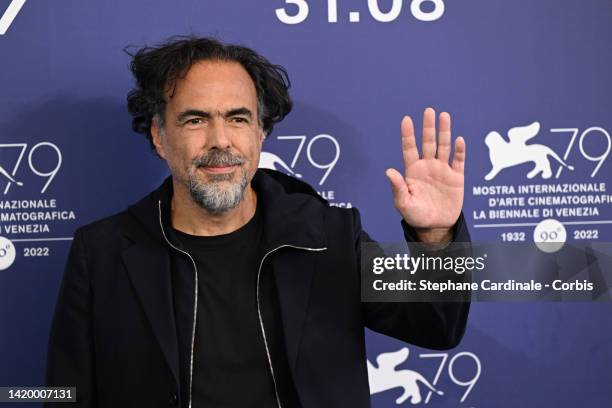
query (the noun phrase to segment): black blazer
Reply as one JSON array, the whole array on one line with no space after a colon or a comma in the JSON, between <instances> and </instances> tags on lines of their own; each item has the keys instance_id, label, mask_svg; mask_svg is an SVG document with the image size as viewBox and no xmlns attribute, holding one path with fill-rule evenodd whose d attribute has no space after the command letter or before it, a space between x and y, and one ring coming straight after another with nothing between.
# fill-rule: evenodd
<instances>
[{"instance_id":1,"label":"black blazer","mask_svg":"<svg viewBox=\"0 0 612 408\"><path fill-rule=\"evenodd\" d=\"M272 273L276 284L287 357L295 385L303 408L370 407L364 335L364 327L422 347L444 349L456 347L464 332L470 303L361 303L360 298L360 245L371 238L362 230L358 210L331 207L306 184L277 172L259 170L252 182L262 209L264 250L260 268L263 273ZM48 349L47 386L77 386L77 402L66 407L148 407L188 406L191 391L180 381L179 352L179 347L173 304L170 269L172 249L164 236L161 225L168 224L168 206L173 192L170 176L159 188L125 211L80 228L76 232L66 267L54 316ZM455 241L468 242L469 236L462 214L455 227ZM415 241L414 231L402 222L408 242Z\"/></svg>"}]
</instances>

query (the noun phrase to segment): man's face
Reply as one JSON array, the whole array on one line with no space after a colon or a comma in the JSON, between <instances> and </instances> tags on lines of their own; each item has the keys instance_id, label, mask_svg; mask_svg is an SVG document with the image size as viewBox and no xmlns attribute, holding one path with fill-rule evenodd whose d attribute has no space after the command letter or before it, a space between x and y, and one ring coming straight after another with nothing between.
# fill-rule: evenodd
<instances>
[{"instance_id":1,"label":"man's face","mask_svg":"<svg viewBox=\"0 0 612 408\"><path fill-rule=\"evenodd\" d=\"M186 188L195 202L210 213L222 213L238 205L257 168L264 134L257 117L258 102L255 86L248 73L240 64L234 62L204 61L193 65L184 78L177 80L173 94L166 96L165 123L162 129L157 120L153 121L151 131L157 152L165 159L176 183Z\"/></svg>"}]
</instances>

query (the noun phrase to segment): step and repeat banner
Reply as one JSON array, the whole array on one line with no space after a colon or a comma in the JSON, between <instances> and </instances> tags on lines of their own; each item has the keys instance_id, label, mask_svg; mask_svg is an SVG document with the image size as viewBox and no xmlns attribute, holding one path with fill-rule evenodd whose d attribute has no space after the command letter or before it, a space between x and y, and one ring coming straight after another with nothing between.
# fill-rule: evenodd
<instances>
[{"instance_id":1,"label":"step and repeat banner","mask_svg":"<svg viewBox=\"0 0 612 408\"><path fill-rule=\"evenodd\" d=\"M608 0L567 1L415 0L230 0L127 1L59 0L0 0L0 386L43 386L48 332L68 250L76 227L122 210L159 185L168 173L165 164L154 155L143 135L132 133L125 97L133 85L128 66L131 59L124 50L159 43L174 35L203 35L249 46L289 71L294 110L264 142L261 164L309 182L332 205L360 210L365 229L378 241L400 242L403 234L384 171L389 167L402 168L400 120L410 114L420 130L422 111L429 106L452 115L454 135L463 135L467 144L466 183L464 213L474 242L492 245L523 245L540 253L537 257L562 269L572 262L572 282L585 282L597 274L601 289L579 302L554 299L473 302L465 339L457 348L447 351L426 350L370 331L366 334L373 407L419 406L480 408L499 407L605 407L612 401L609 368L612 364L612 327L609 272L592 253L604 253L612 238L612 138L612 3ZM530 256L506 256L506 267L520 271L535 265Z\"/></svg>"}]
</instances>

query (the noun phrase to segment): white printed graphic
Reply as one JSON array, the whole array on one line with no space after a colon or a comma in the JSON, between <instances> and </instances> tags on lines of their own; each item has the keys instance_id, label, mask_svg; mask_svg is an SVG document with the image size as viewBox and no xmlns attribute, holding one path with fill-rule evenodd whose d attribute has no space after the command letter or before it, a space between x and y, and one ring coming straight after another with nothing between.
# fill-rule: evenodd
<instances>
[{"instance_id":1,"label":"white printed graphic","mask_svg":"<svg viewBox=\"0 0 612 408\"><path fill-rule=\"evenodd\" d=\"M50 142L39 142L30 148L27 157L27 161L29 169L33 174L46 180L40 192L41 194L45 192L61 168L62 162L62 154L58 146ZM12 184L23 186L22 182L17 180L16 174L19 170L22 162L28 149L28 143L13 143L11 144L0 144L0 152L10 149L17 149L19 152L11 171L8 171L0 165L0 182L3 178L7 182L3 191L4 196L8 193ZM46 171L40 169L41 161L39 155L39 151L47 150L47 156L50 152L53 157L53 169Z\"/></svg>"},{"instance_id":2,"label":"white printed graphic","mask_svg":"<svg viewBox=\"0 0 612 408\"><path fill-rule=\"evenodd\" d=\"M370 390L370 394L375 394L398 388L404 389L402 395L395 401L397 405L410 402L411 405L421 404L428 404L433 395L449 398L436 386L446 368L448 379L456 386L465 389L459 401L464 404L480 377L482 370L480 359L474 354L470 352L458 352L449 359L449 353L424 353L417 355L421 359L431 361L439 360L434 377L430 380L426 379L423 375L416 371L407 369L396 370L397 366L407 361L410 353L406 346L396 351L379 354L376 359L377 367L367 359L368 378ZM467 378L463 378L457 375L456 363L463 359L461 375L466 375L466 363L473 362L473 374ZM423 399L421 387L425 387L426 394Z\"/></svg>"},{"instance_id":3,"label":"white printed graphic","mask_svg":"<svg viewBox=\"0 0 612 408\"><path fill-rule=\"evenodd\" d=\"M580 153L585 160L592 162L597 163L591 174L591 178L594 178L606 161L612 149L612 139L608 131L601 127L597 126L593 126L586 129L578 136L580 129L576 128L553 128L549 130L554 133L568 133L572 135L569 142L563 158L566 161L575 143L576 139L578 139L578 145ZM597 156L593 156L586 151L584 144L587 136L600 134L605 140L606 146L603 152ZM558 179L564 167L560 166L555 176Z\"/></svg>"},{"instance_id":4,"label":"white printed graphic","mask_svg":"<svg viewBox=\"0 0 612 408\"><path fill-rule=\"evenodd\" d=\"M352 203L337 194L335 189L326 186L321 188L327 181L339 160L341 153L340 145L336 137L329 134L318 134L312 137L305 135L293 135L277 136L276 139L293 151L291 159L283 159L277 154L265 151L261 151L258 167L280 171L297 178L304 178L311 182L312 173L319 174L317 193L332 206L347 208L352 208Z\"/></svg>"},{"instance_id":5,"label":"white printed graphic","mask_svg":"<svg viewBox=\"0 0 612 408\"><path fill-rule=\"evenodd\" d=\"M298 141L297 146L290 164L288 164L278 156L272 153L262 151L260 157L259 167L283 171L296 177L301 178L301 174L295 172L295 167L298 161L302 156L304 145L306 145L306 157L309 164L314 168L324 170L324 173L318 183L319 186L323 185L334 168L340 156L340 146L335 137L327 134L320 134L313 137L306 143L308 137L304 135L288 136L278 136L276 139L286 141ZM314 146L326 141L333 146L334 156L332 160L322 163L315 160L312 151Z\"/></svg>"},{"instance_id":6,"label":"white printed graphic","mask_svg":"<svg viewBox=\"0 0 612 408\"><path fill-rule=\"evenodd\" d=\"M489 156L492 167L491 171L485 176L485 180L490 181L501 171L507 168L530 162L534 163L534 168L527 174L527 178L531 179L540 173L542 178L547 179L552 176L551 166L549 156L553 158L564 167L573 170L574 168L566 163L551 149L547 146L540 144L526 144L526 142L535 137L541 128L539 122L533 122L532 124L525 126L511 128L508 132L508 142L496 131L489 132L485 139L485 143L489 150Z\"/></svg>"},{"instance_id":7,"label":"white printed graphic","mask_svg":"<svg viewBox=\"0 0 612 408\"><path fill-rule=\"evenodd\" d=\"M23 186L23 183L14 179L12 175L10 175L1 165L0 167L0 175L6 178L9 182L17 184L19 186Z\"/></svg>"},{"instance_id":8,"label":"white printed graphic","mask_svg":"<svg viewBox=\"0 0 612 408\"><path fill-rule=\"evenodd\" d=\"M62 231L73 229L77 216L75 210L66 206L55 196L55 192L49 188L62 168L63 156L59 147L51 142L44 141L36 143L0 143L0 234L9 238L0 238L0 270L8 268L15 260L15 248L12 243L26 243L20 250L24 259L35 257L50 257L53 249L42 242L67 241L73 240L71 236L57 236L66 234Z\"/></svg>"},{"instance_id":9,"label":"white printed graphic","mask_svg":"<svg viewBox=\"0 0 612 408\"><path fill-rule=\"evenodd\" d=\"M25 4L26 0L12 0L8 7L0 18L0 35L4 35L7 31L13 22L15 18L20 11L24 4Z\"/></svg>"},{"instance_id":10,"label":"white printed graphic","mask_svg":"<svg viewBox=\"0 0 612 408\"><path fill-rule=\"evenodd\" d=\"M537 224L534 230L533 237L536 246L542 251L548 253L552 253L556 252L562 248L566 242L567 236L566 230L562 223L554 219L546 219Z\"/></svg>"},{"instance_id":11,"label":"white printed graphic","mask_svg":"<svg viewBox=\"0 0 612 408\"><path fill-rule=\"evenodd\" d=\"M295 173L280 157L275 154L269 152L261 151L260 158L258 167L261 168L270 169L279 171L283 171L298 178L302 178L301 174Z\"/></svg>"},{"instance_id":12,"label":"white printed graphic","mask_svg":"<svg viewBox=\"0 0 612 408\"><path fill-rule=\"evenodd\" d=\"M15 259L16 255L16 251L14 246L12 242L8 239L0 236L0 271L9 268L13 263Z\"/></svg>"},{"instance_id":13,"label":"white printed graphic","mask_svg":"<svg viewBox=\"0 0 612 408\"><path fill-rule=\"evenodd\" d=\"M371 17L376 21L382 23L391 23L397 20L402 15L402 8L409 2L402 0L367 0L367 8ZM300 24L305 22L309 16L310 10L309 2L306 0L285 0L286 8L279 8L275 9L276 16L279 21L285 24L290 25ZM445 9L445 4L443 0L410 0L410 12L415 19L425 22L430 22L438 20L444 15ZM360 12L355 10L351 10L346 13L339 13L338 9L338 0L327 0L327 23L337 23L348 15L349 21L355 23L360 21Z\"/></svg>"},{"instance_id":14,"label":"white printed graphic","mask_svg":"<svg viewBox=\"0 0 612 408\"><path fill-rule=\"evenodd\" d=\"M609 173L608 159L612 151L612 138L608 129L600 126L570 127L555 127L545 128L537 121L530 124L509 129L507 139L495 131L489 132L485 138L492 169L483 177L487 182L472 187L473 204L472 219L474 228L506 229L498 234L503 242L526 242L533 234L533 240L540 247L555 251L562 247L561 241L570 240L602 240L600 226L612 224L609 213L612 196L609 191L609 185L600 175ZM560 222L561 231L533 230L541 221L554 218ZM556 147L560 143L566 143L564 150L552 149L546 144L527 144L537 136L539 141L554 141ZM499 172L516 175L506 183L496 184ZM562 172L575 171L570 177L564 177ZM563 240L553 235L565 231Z\"/></svg>"},{"instance_id":15,"label":"white printed graphic","mask_svg":"<svg viewBox=\"0 0 612 408\"><path fill-rule=\"evenodd\" d=\"M409 355L409 349L405 347L397 351L380 354L376 360L378 367L375 367L369 360L367 361L369 385L371 394L383 392L398 387L404 388L401 396L396 399L396 404L401 404L409 399L412 405L419 404L422 400L420 389L418 383L420 382L427 388L438 395L445 395L442 391L438 390L431 384L419 373L415 371L406 369L396 370L397 366L406 361Z\"/></svg>"}]
</instances>

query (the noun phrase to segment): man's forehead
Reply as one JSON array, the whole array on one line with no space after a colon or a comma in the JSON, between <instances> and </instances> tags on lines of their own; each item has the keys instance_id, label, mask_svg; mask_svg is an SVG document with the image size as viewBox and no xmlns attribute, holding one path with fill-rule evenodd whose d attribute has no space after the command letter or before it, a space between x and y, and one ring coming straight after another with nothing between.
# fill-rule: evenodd
<instances>
[{"instance_id":1,"label":"man's forehead","mask_svg":"<svg viewBox=\"0 0 612 408\"><path fill-rule=\"evenodd\" d=\"M256 97L256 93L255 86L250 76L244 67L240 64L236 62L232 62L209 60L196 63L189 69L183 77L177 79L174 88L174 93L173 97L180 96L181 94L192 95L211 93L230 96L243 97Z\"/></svg>"}]
</instances>

